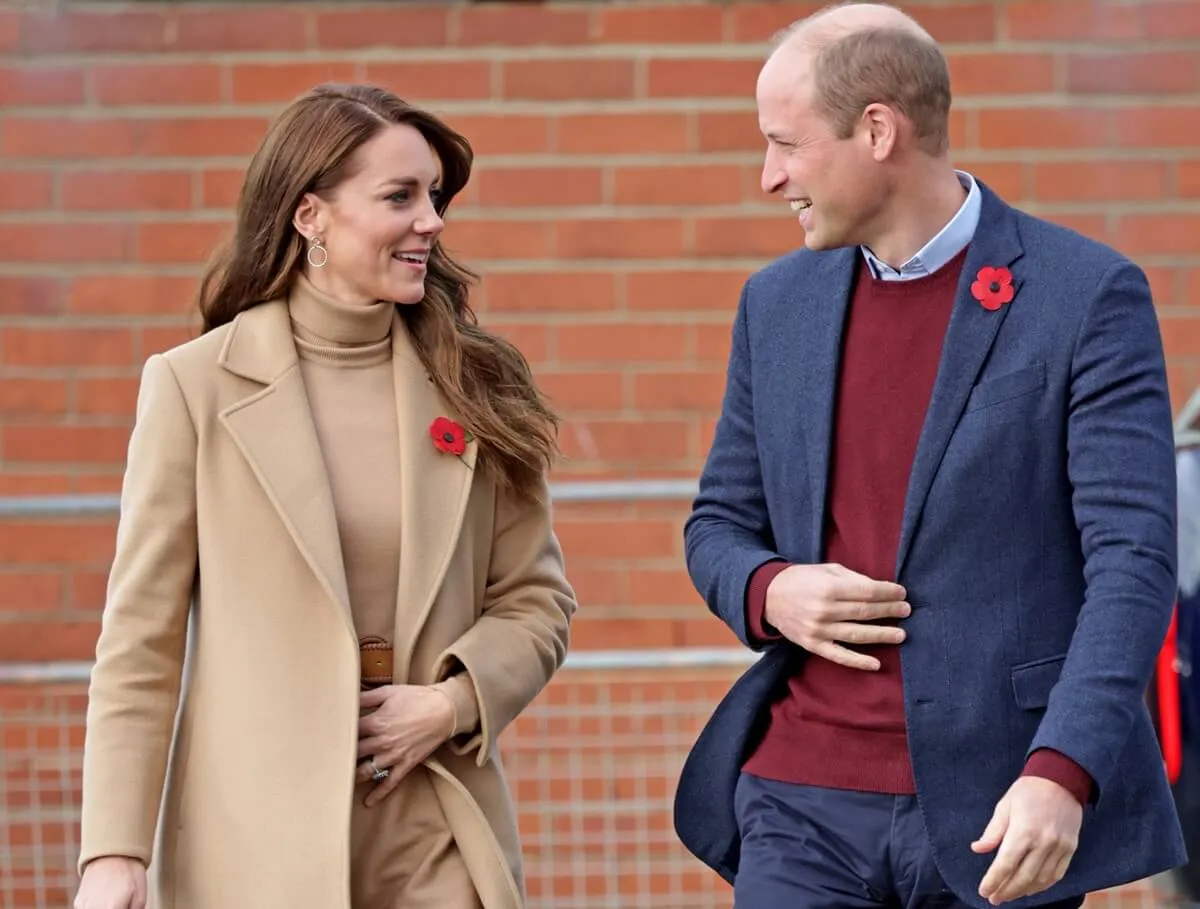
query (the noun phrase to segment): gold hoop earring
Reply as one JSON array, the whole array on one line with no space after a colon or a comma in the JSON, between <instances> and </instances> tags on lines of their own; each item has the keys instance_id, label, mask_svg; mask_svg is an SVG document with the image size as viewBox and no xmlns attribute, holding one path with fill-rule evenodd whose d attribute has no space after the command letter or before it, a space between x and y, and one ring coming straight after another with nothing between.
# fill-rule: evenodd
<instances>
[{"instance_id":1,"label":"gold hoop earring","mask_svg":"<svg viewBox=\"0 0 1200 909\"><path fill-rule=\"evenodd\" d=\"M319 269L324 267L328 260L328 252L323 246L320 238L316 236L311 238L309 247L306 254L306 260L311 267Z\"/></svg>"}]
</instances>

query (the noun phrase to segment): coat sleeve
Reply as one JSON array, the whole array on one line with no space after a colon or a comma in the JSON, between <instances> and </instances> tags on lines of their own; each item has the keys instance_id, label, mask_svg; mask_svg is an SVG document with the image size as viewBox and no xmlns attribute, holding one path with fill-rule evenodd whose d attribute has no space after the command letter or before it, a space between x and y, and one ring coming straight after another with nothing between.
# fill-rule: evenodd
<instances>
[{"instance_id":1,"label":"coat sleeve","mask_svg":"<svg viewBox=\"0 0 1200 909\"><path fill-rule=\"evenodd\" d=\"M82 786L81 870L92 859L108 855L123 855L150 862L181 683L190 605L197 567L195 471L197 436L182 393L167 359L157 354L148 360L143 370L123 482L115 549L89 690Z\"/></svg>"},{"instance_id":2,"label":"coat sleeve","mask_svg":"<svg viewBox=\"0 0 1200 909\"><path fill-rule=\"evenodd\" d=\"M1101 798L1139 711L1144 710L1144 695L1167 629L1176 593L1176 483L1173 430L1161 337L1148 284L1142 270L1125 260L1109 268L1083 321L1073 355L1068 418L1068 472L1084 561L1086 594L1062 671L1028 755L1044 747L1060 752L1084 769L1096 783L1095 799Z\"/></svg>"},{"instance_id":3,"label":"coat sleeve","mask_svg":"<svg viewBox=\"0 0 1200 909\"><path fill-rule=\"evenodd\" d=\"M684 528L686 560L690 577L711 611L724 621L744 644L757 651L770 642L753 634L747 615L747 591L757 568L782 557L775 553L756 442L747 311L748 288L743 289L733 327L730 358L722 407L693 508Z\"/></svg>"},{"instance_id":4,"label":"coat sleeve","mask_svg":"<svg viewBox=\"0 0 1200 909\"><path fill-rule=\"evenodd\" d=\"M479 717L478 726L453 740L449 747L458 754L476 753L476 761L481 767L489 760L501 732L538 696L561 666L568 650L570 623L577 608L575 593L566 578L562 550L553 529L549 490L544 480L536 501L521 500L497 491L496 517L483 610L477 622L438 658L438 679L467 677L472 684Z\"/></svg>"}]
</instances>

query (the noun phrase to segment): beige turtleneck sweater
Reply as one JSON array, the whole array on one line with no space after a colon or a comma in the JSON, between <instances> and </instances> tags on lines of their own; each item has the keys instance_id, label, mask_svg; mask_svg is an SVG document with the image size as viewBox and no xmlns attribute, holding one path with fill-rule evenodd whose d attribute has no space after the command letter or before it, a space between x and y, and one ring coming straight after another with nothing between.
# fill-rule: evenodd
<instances>
[{"instance_id":1,"label":"beige turtleneck sweater","mask_svg":"<svg viewBox=\"0 0 1200 909\"><path fill-rule=\"evenodd\" d=\"M394 304L380 302L363 306L348 306L320 292L301 274L292 292L289 306L302 375L325 464L334 504L352 615L359 638L374 636L393 641L397 607L400 551L400 472L397 412L391 353ZM473 731L478 723L478 706L470 680L462 673L433 686L449 696L455 710L455 735Z\"/></svg>"}]
</instances>

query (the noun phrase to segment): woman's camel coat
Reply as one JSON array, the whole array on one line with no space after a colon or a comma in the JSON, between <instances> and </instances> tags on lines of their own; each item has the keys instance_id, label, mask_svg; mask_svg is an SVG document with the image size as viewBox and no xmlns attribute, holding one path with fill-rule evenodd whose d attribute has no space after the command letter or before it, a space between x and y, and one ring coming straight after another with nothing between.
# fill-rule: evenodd
<instances>
[{"instance_id":1,"label":"woman's camel coat","mask_svg":"<svg viewBox=\"0 0 1200 909\"><path fill-rule=\"evenodd\" d=\"M84 767L81 865L106 853L152 860L150 909L349 909L349 830L359 712L360 653L351 618L331 496L301 377L286 303L273 302L245 311L231 323L146 363L130 445L115 555L91 685ZM434 684L461 665L470 673L480 705L480 730L439 749L427 762L436 793L486 909L517 909L525 904L516 817L496 750L497 735L541 691L564 660L575 599L566 579L547 500L529 506L501 494L477 464L473 442L461 459L434 449L428 426L447 411L396 317L393 354L400 431L402 548L394 645L396 683Z\"/></svg>"}]
</instances>

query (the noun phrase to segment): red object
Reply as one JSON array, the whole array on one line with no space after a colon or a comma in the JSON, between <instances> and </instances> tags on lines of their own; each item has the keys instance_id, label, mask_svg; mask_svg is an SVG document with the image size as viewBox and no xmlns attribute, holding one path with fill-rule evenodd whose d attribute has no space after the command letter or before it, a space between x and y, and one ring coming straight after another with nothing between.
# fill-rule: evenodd
<instances>
[{"instance_id":1,"label":"red object","mask_svg":"<svg viewBox=\"0 0 1200 909\"><path fill-rule=\"evenodd\" d=\"M436 448L442 452L460 456L466 451L467 434L461 425L446 417L437 417L430 426L430 433Z\"/></svg>"},{"instance_id":2,"label":"red object","mask_svg":"<svg viewBox=\"0 0 1200 909\"><path fill-rule=\"evenodd\" d=\"M1013 278L1011 272L1006 268L983 267L977 274L976 279L971 286L971 292L984 308L990 311L998 310L1002 305L1010 303L1014 297Z\"/></svg>"},{"instance_id":3,"label":"red object","mask_svg":"<svg viewBox=\"0 0 1200 909\"><path fill-rule=\"evenodd\" d=\"M1183 755L1179 682L1176 665L1177 659L1177 608L1172 614L1165 640L1158 656L1156 678L1160 736L1166 772L1170 783L1175 785L1180 775Z\"/></svg>"},{"instance_id":4,"label":"red object","mask_svg":"<svg viewBox=\"0 0 1200 909\"><path fill-rule=\"evenodd\" d=\"M963 263L965 252L930 276L902 282L875 281L864 263L860 270L847 321L831 455L830 484L824 558L878 579L892 579L907 485ZM908 750L898 648L863 648L882 661L879 672L863 672L817 658L807 660L772 709L767 733L744 767L749 773L784 782L895 794L911 793L915 790ZM1084 802L1093 787L1090 775L1067 757L1042 750L1030 756L1029 773L1057 781ZM760 567L749 580L746 600L748 633L762 640L779 639L764 617L766 589L787 563L775 560ZM881 388L903 392L883 395Z\"/></svg>"}]
</instances>

